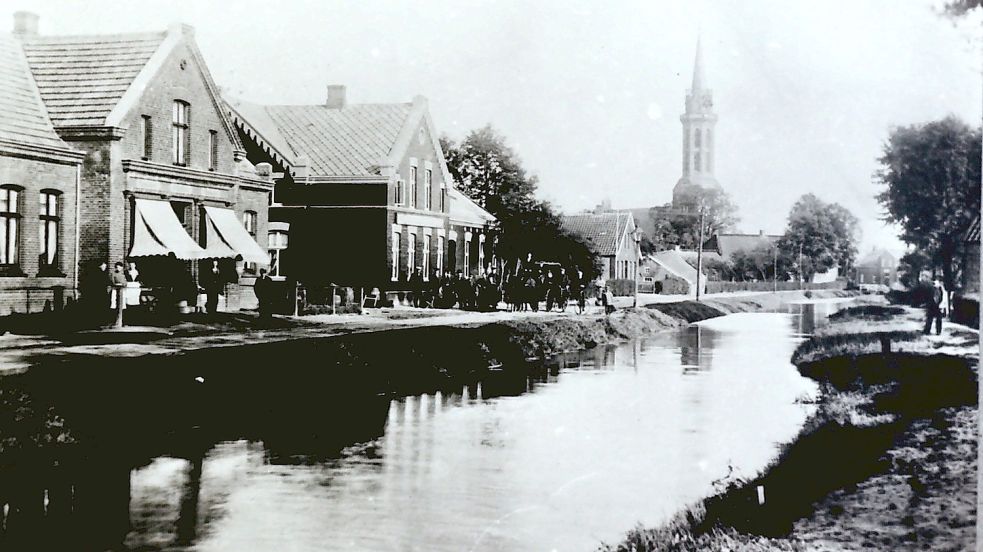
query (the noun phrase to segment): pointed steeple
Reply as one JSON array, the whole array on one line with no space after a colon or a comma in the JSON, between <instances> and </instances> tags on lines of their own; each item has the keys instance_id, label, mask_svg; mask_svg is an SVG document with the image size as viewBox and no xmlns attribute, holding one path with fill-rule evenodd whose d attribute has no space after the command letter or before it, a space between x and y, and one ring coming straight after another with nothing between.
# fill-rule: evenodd
<instances>
[{"instance_id":1,"label":"pointed steeple","mask_svg":"<svg viewBox=\"0 0 983 552\"><path fill-rule=\"evenodd\" d=\"M701 43L701 38L699 36L698 38L694 64L692 87L692 91L694 92L705 89L705 81L703 69L703 65Z\"/></svg>"}]
</instances>

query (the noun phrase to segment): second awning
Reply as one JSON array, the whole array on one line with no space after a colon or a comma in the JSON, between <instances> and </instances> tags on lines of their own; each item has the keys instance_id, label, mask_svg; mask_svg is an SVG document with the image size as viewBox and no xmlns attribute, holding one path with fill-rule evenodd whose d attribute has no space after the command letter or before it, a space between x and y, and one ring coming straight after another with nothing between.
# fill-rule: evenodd
<instances>
[{"instance_id":1,"label":"second awning","mask_svg":"<svg viewBox=\"0 0 983 552\"><path fill-rule=\"evenodd\" d=\"M247 232L233 210L224 208L205 206L204 208L211 224L208 230L217 232L218 236L232 251L241 256L244 261L260 264L269 264L270 260L268 252L258 245L254 238ZM213 247L211 234L208 238L208 248L210 251Z\"/></svg>"}]
</instances>

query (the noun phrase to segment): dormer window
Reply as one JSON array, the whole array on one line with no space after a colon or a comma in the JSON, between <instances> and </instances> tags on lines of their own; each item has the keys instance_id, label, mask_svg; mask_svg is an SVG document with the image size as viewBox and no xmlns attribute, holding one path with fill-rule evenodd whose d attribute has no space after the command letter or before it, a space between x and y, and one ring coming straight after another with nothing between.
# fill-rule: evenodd
<instances>
[{"instance_id":1,"label":"dormer window","mask_svg":"<svg viewBox=\"0 0 983 552\"><path fill-rule=\"evenodd\" d=\"M189 165L190 153L190 104L181 100L175 100L173 104L172 115L172 140L173 162L176 165L185 166Z\"/></svg>"}]
</instances>

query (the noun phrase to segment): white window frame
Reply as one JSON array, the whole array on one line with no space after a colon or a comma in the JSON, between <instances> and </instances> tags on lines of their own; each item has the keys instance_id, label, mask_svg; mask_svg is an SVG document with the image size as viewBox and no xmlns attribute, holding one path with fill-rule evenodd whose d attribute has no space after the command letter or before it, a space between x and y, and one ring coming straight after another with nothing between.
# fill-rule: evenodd
<instances>
[{"instance_id":1,"label":"white window frame","mask_svg":"<svg viewBox=\"0 0 983 552\"><path fill-rule=\"evenodd\" d=\"M432 210L433 205L432 196L432 169L426 168L424 172L424 183L425 205L426 210Z\"/></svg>"},{"instance_id":2,"label":"white window frame","mask_svg":"<svg viewBox=\"0 0 983 552\"><path fill-rule=\"evenodd\" d=\"M424 233L423 248L422 252L423 256L422 263L422 277L424 281L429 281L430 265L430 258L432 235L426 229Z\"/></svg>"},{"instance_id":3,"label":"white window frame","mask_svg":"<svg viewBox=\"0 0 983 552\"><path fill-rule=\"evenodd\" d=\"M439 275L443 275L444 271L444 259L445 237L442 235L438 235L438 245L436 255L436 267L438 271Z\"/></svg>"},{"instance_id":4,"label":"white window frame","mask_svg":"<svg viewBox=\"0 0 983 552\"><path fill-rule=\"evenodd\" d=\"M415 270L415 263L416 259L415 252L417 233L413 231L409 233L407 245L407 275L412 275Z\"/></svg>"},{"instance_id":5,"label":"white window frame","mask_svg":"<svg viewBox=\"0 0 983 552\"><path fill-rule=\"evenodd\" d=\"M410 177L409 179L410 183L408 192L409 200L409 208L416 208L418 199L418 171L416 165L410 167Z\"/></svg>"},{"instance_id":6,"label":"white window frame","mask_svg":"<svg viewBox=\"0 0 983 552\"><path fill-rule=\"evenodd\" d=\"M484 262L485 258L485 253L484 249L485 243L485 234L479 234L478 238L479 244L478 251L478 255L479 271L485 268Z\"/></svg>"},{"instance_id":7,"label":"white window frame","mask_svg":"<svg viewBox=\"0 0 983 552\"><path fill-rule=\"evenodd\" d=\"M190 122L190 103L182 100L174 100L172 110L172 160L173 164L181 166L189 166Z\"/></svg>"},{"instance_id":8,"label":"white window frame","mask_svg":"<svg viewBox=\"0 0 983 552\"><path fill-rule=\"evenodd\" d=\"M470 277L471 272L470 263L470 257L471 235L468 231L465 236L464 249L464 261L465 275Z\"/></svg>"},{"instance_id":9,"label":"white window frame","mask_svg":"<svg viewBox=\"0 0 983 552\"><path fill-rule=\"evenodd\" d=\"M391 281L398 281L399 277L400 248L401 242L401 231L393 229L392 234L391 253L392 257L391 270Z\"/></svg>"},{"instance_id":10,"label":"white window frame","mask_svg":"<svg viewBox=\"0 0 983 552\"><path fill-rule=\"evenodd\" d=\"M396 181L395 198L395 205L404 205L406 200L405 191L405 181L399 177Z\"/></svg>"}]
</instances>

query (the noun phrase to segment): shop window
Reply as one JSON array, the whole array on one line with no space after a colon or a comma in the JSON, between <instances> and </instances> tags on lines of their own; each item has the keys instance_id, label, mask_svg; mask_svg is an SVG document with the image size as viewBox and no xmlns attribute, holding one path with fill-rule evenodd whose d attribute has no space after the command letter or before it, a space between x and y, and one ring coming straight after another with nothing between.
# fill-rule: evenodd
<instances>
[{"instance_id":1,"label":"shop window","mask_svg":"<svg viewBox=\"0 0 983 552\"><path fill-rule=\"evenodd\" d=\"M21 213L20 202L20 194L22 188L11 185L0 186L0 268L8 272L16 268L19 263L19 242Z\"/></svg>"},{"instance_id":2,"label":"shop window","mask_svg":"<svg viewBox=\"0 0 983 552\"><path fill-rule=\"evenodd\" d=\"M60 201L60 192L56 190L42 190L39 195L39 224L38 228L39 258L39 274L60 273L58 266L59 260L60 213L59 209Z\"/></svg>"},{"instance_id":3,"label":"shop window","mask_svg":"<svg viewBox=\"0 0 983 552\"><path fill-rule=\"evenodd\" d=\"M407 248L407 276L414 274L416 257L415 253L416 243L416 233L410 233L409 236Z\"/></svg>"},{"instance_id":4,"label":"shop window","mask_svg":"<svg viewBox=\"0 0 983 552\"><path fill-rule=\"evenodd\" d=\"M438 242L436 256L436 268L438 272L438 275L442 275L444 271L444 264L445 238L442 236L438 236Z\"/></svg>"},{"instance_id":5,"label":"shop window","mask_svg":"<svg viewBox=\"0 0 983 552\"><path fill-rule=\"evenodd\" d=\"M432 236L427 234L424 238L422 257L422 276L425 281L429 281L430 269L430 256L432 240Z\"/></svg>"},{"instance_id":6,"label":"shop window","mask_svg":"<svg viewBox=\"0 0 983 552\"><path fill-rule=\"evenodd\" d=\"M281 276L280 271L280 264L282 253L288 246L288 234L283 231L276 230L268 232L268 249L270 257L270 268L269 272L272 278Z\"/></svg>"}]
</instances>

